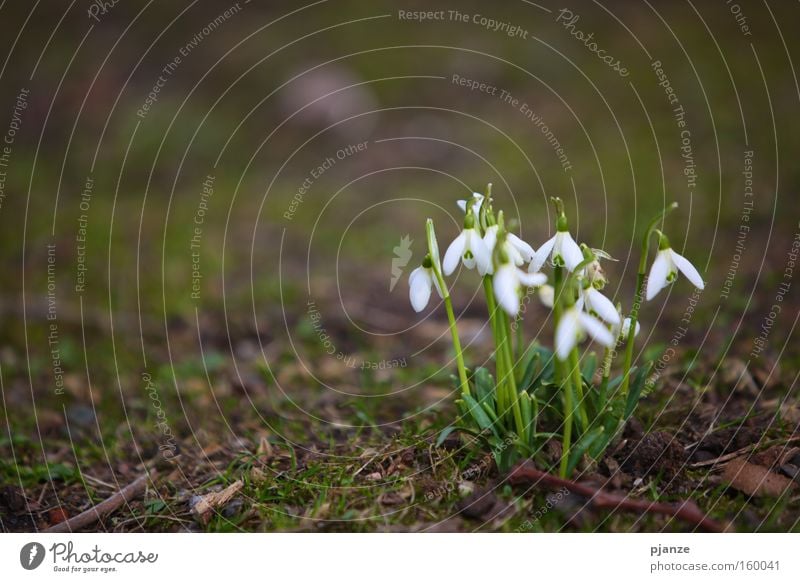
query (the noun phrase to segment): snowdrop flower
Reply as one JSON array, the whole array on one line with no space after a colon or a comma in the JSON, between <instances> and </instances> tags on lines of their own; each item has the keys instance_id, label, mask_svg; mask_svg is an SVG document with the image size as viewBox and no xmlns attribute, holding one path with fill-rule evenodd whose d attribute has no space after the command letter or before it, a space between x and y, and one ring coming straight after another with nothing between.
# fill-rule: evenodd
<instances>
[{"instance_id":1,"label":"snowdrop flower","mask_svg":"<svg viewBox=\"0 0 800 582\"><path fill-rule=\"evenodd\" d=\"M573 348L588 335L596 341L606 347L614 347L615 339L610 330L597 318L582 311L576 306L572 306L563 313L556 330L555 341L556 354L560 360L567 360Z\"/></svg>"},{"instance_id":2,"label":"snowdrop flower","mask_svg":"<svg viewBox=\"0 0 800 582\"><path fill-rule=\"evenodd\" d=\"M554 237L547 241L536 251L529 268L530 272L535 272L539 271L546 261L548 257L551 257L552 263L564 266L570 271L573 271L584 259L581 249L571 236L568 230L565 216L562 214L557 223L557 231Z\"/></svg>"},{"instance_id":3,"label":"snowdrop flower","mask_svg":"<svg viewBox=\"0 0 800 582\"><path fill-rule=\"evenodd\" d=\"M674 251L671 247L667 237L660 233L659 251L649 273L646 290L646 300L651 300L664 288L676 280L678 271L682 272L696 288L704 289L704 283L697 269L685 258Z\"/></svg>"},{"instance_id":4,"label":"snowdrop flower","mask_svg":"<svg viewBox=\"0 0 800 582\"><path fill-rule=\"evenodd\" d=\"M425 257L421 266L413 270L409 276L409 296L411 304L416 312L422 311L428 304L431 293L431 286L434 285L440 297L444 299L447 294L441 287L439 281L441 274L441 265L438 244L432 219L428 218L426 222L426 238L428 245L428 253Z\"/></svg>"},{"instance_id":5,"label":"snowdrop flower","mask_svg":"<svg viewBox=\"0 0 800 582\"><path fill-rule=\"evenodd\" d=\"M553 286L549 285L542 285L538 290L539 298L542 304L549 308L553 309L554 301L555 291Z\"/></svg>"},{"instance_id":6,"label":"snowdrop flower","mask_svg":"<svg viewBox=\"0 0 800 582\"><path fill-rule=\"evenodd\" d=\"M617 326L612 326L612 332L619 338L627 339L630 331L631 317L626 317L622 323L622 327L620 331L618 324ZM641 328L640 324L637 320L635 328L634 337L638 336L640 332Z\"/></svg>"},{"instance_id":7,"label":"snowdrop flower","mask_svg":"<svg viewBox=\"0 0 800 582\"><path fill-rule=\"evenodd\" d=\"M509 315L514 316L518 314L520 307L520 291L522 286L533 287L537 287L543 285L546 281L546 275L539 273L529 273L519 268L509 261L499 266L493 278L494 293L497 300L500 305Z\"/></svg>"},{"instance_id":8,"label":"snowdrop flower","mask_svg":"<svg viewBox=\"0 0 800 582\"><path fill-rule=\"evenodd\" d=\"M531 246L513 233L506 233L502 249L508 257L510 261L518 267L532 260L535 252ZM499 224L487 227L483 240L490 254L493 254L497 243L497 239ZM491 274L492 268L488 273Z\"/></svg>"},{"instance_id":9,"label":"snowdrop flower","mask_svg":"<svg viewBox=\"0 0 800 582\"><path fill-rule=\"evenodd\" d=\"M591 249L591 256L595 258L586 266L583 274L591 285L597 289L601 289L606 285L607 281L604 270L600 264L600 259L616 261L611 255L600 249Z\"/></svg>"},{"instance_id":10,"label":"snowdrop flower","mask_svg":"<svg viewBox=\"0 0 800 582\"><path fill-rule=\"evenodd\" d=\"M465 220L465 227L448 248L445 254L442 266L445 275L452 274L460 260L468 270L476 267L481 277L491 271L491 255L475 227L475 220L468 215Z\"/></svg>"},{"instance_id":11,"label":"snowdrop flower","mask_svg":"<svg viewBox=\"0 0 800 582\"><path fill-rule=\"evenodd\" d=\"M485 197L481 193L474 192L473 195L474 202L472 204L472 208L476 223L480 222L479 221L480 215L480 210L483 203ZM458 206L462 211L466 213L467 203L468 205L468 200L457 200L456 202Z\"/></svg>"},{"instance_id":12,"label":"snowdrop flower","mask_svg":"<svg viewBox=\"0 0 800 582\"><path fill-rule=\"evenodd\" d=\"M621 318L619 313L613 303L604 295L593 286L589 285L586 289L582 290L581 295L576 304L580 310L582 307L588 314L593 315L613 326L619 326L621 322Z\"/></svg>"},{"instance_id":13,"label":"snowdrop flower","mask_svg":"<svg viewBox=\"0 0 800 582\"><path fill-rule=\"evenodd\" d=\"M422 266L418 267L412 271L409 277L409 296L412 307L417 312L421 312L427 305L430 299L431 293L431 286L434 285L440 297L443 298L444 296L432 267L431 258L427 256Z\"/></svg>"}]
</instances>

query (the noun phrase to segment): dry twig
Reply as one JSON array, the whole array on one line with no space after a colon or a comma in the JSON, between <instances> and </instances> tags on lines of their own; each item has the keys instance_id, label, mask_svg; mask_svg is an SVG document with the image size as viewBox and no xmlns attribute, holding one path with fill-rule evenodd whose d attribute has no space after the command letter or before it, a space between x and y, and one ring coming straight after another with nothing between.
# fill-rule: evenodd
<instances>
[{"instance_id":1,"label":"dry twig","mask_svg":"<svg viewBox=\"0 0 800 582\"><path fill-rule=\"evenodd\" d=\"M144 493L147 487L148 481L154 481L158 474L154 469L142 475L107 499L75 516L46 529L43 533L64 533L73 532L84 528L96 522L119 509L122 505L131 501Z\"/></svg>"},{"instance_id":2,"label":"dry twig","mask_svg":"<svg viewBox=\"0 0 800 582\"><path fill-rule=\"evenodd\" d=\"M707 517L693 501L688 500L678 504L672 504L632 499L606 492L599 488L559 477L536 469L530 461L526 461L517 465L510 473L509 480L512 485L528 484L541 485L553 489L565 488L587 499L588 503L597 508L604 508L626 510L641 513L651 513L665 515L684 521L710 532L720 532L724 529L721 524Z\"/></svg>"}]
</instances>

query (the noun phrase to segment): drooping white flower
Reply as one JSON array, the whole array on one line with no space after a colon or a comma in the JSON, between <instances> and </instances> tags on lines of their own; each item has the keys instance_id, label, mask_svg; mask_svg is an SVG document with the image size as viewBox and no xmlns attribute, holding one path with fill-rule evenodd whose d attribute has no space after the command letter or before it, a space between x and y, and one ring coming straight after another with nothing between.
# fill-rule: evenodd
<instances>
[{"instance_id":1,"label":"drooping white flower","mask_svg":"<svg viewBox=\"0 0 800 582\"><path fill-rule=\"evenodd\" d=\"M579 309L582 308L588 313L596 316L607 323L613 326L619 326L621 322L621 318L619 313L610 299L609 299L591 285L581 291L581 295L576 303Z\"/></svg>"},{"instance_id":2,"label":"drooping white flower","mask_svg":"<svg viewBox=\"0 0 800 582\"><path fill-rule=\"evenodd\" d=\"M569 271L573 271L584 259L583 254L579 246L573 239L568 231L559 230L553 237L546 242L536 251L529 268L530 271L535 272L539 271L546 261L549 256L555 266L556 262L566 267Z\"/></svg>"},{"instance_id":3,"label":"drooping white flower","mask_svg":"<svg viewBox=\"0 0 800 582\"><path fill-rule=\"evenodd\" d=\"M555 292L554 287L550 285L542 285L538 290L539 300L540 298L541 303L547 307L552 309L554 304Z\"/></svg>"},{"instance_id":4,"label":"drooping white flower","mask_svg":"<svg viewBox=\"0 0 800 582\"><path fill-rule=\"evenodd\" d=\"M662 234L659 251L649 273L646 290L646 300L651 300L665 287L676 280L679 271L685 275L696 288L703 289L704 283L697 269L685 258L670 248L669 243Z\"/></svg>"},{"instance_id":5,"label":"drooping white flower","mask_svg":"<svg viewBox=\"0 0 800 582\"><path fill-rule=\"evenodd\" d=\"M583 274L591 285L597 289L601 289L606 285L607 281L604 270L600 263L600 259L616 261L611 255L601 249L591 249L591 254L594 258L584 269Z\"/></svg>"},{"instance_id":6,"label":"drooping white flower","mask_svg":"<svg viewBox=\"0 0 800 582\"><path fill-rule=\"evenodd\" d=\"M412 307L417 312L421 312L428 304L431 294L431 285L435 286L439 296L443 298L443 294L432 268L423 265L413 270L409 276L409 296Z\"/></svg>"},{"instance_id":7,"label":"drooping white flower","mask_svg":"<svg viewBox=\"0 0 800 582\"><path fill-rule=\"evenodd\" d=\"M518 314L520 307L520 291L523 286L530 287L537 287L543 285L547 279L546 275L539 273L529 273L519 268L512 263L508 262L499 266L493 278L494 293L498 303L509 315L514 316Z\"/></svg>"},{"instance_id":8,"label":"drooping white flower","mask_svg":"<svg viewBox=\"0 0 800 582\"><path fill-rule=\"evenodd\" d=\"M491 270L491 255L475 227L465 227L448 248L445 254L442 266L445 275L452 274L460 260L468 270L476 267L481 277Z\"/></svg>"},{"instance_id":9,"label":"drooping white flower","mask_svg":"<svg viewBox=\"0 0 800 582\"><path fill-rule=\"evenodd\" d=\"M612 324L612 332L617 338L627 339L630 331L631 317L627 317L623 320L621 330L618 325L614 326ZM641 325L637 320L635 328L634 337L638 336L641 329Z\"/></svg>"},{"instance_id":10,"label":"drooping white flower","mask_svg":"<svg viewBox=\"0 0 800 582\"><path fill-rule=\"evenodd\" d=\"M518 267L532 260L535 253L534 249L527 243L512 233L506 233L503 249L510 261ZM483 238L485 244L491 256L494 251L497 243L499 225L492 225L487 228ZM491 267L489 273L491 274L492 270Z\"/></svg>"},{"instance_id":11,"label":"drooping white flower","mask_svg":"<svg viewBox=\"0 0 800 582\"><path fill-rule=\"evenodd\" d=\"M472 204L472 208L476 223L480 222L479 221L480 210L483 203L485 197L481 193L474 192L473 195L474 202ZM463 212L467 212L466 211L468 200L457 200L456 203Z\"/></svg>"},{"instance_id":12,"label":"drooping white flower","mask_svg":"<svg viewBox=\"0 0 800 582\"><path fill-rule=\"evenodd\" d=\"M563 313L556 330L555 339L556 354L562 361L568 358L573 348L588 335L596 341L606 347L613 347L615 339L610 330L597 318L582 311L576 306L572 306Z\"/></svg>"}]
</instances>

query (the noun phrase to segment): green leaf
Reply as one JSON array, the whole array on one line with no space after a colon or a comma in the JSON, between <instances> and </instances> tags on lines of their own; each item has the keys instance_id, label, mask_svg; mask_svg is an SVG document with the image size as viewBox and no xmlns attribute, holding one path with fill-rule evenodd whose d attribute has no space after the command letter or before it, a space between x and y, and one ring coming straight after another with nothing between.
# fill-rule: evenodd
<instances>
[{"instance_id":1,"label":"green leaf","mask_svg":"<svg viewBox=\"0 0 800 582\"><path fill-rule=\"evenodd\" d=\"M531 397L525 391L519 393L520 406L523 424L525 425L525 435L520 435L525 443L530 443L530 436L533 431L535 421L532 417Z\"/></svg>"},{"instance_id":2,"label":"green leaf","mask_svg":"<svg viewBox=\"0 0 800 582\"><path fill-rule=\"evenodd\" d=\"M488 430L495 434L496 432L493 423L484 409L472 396L464 394L462 397L467 407L467 411L473 419L482 430Z\"/></svg>"},{"instance_id":3,"label":"green leaf","mask_svg":"<svg viewBox=\"0 0 800 582\"><path fill-rule=\"evenodd\" d=\"M498 417L495 411L490 403L484 400L481 404L483 408L490 418L494 424L498 422Z\"/></svg>"},{"instance_id":4,"label":"green leaf","mask_svg":"<svg viewBox=\"0 0 800 582\"><path fill-rule=\"evenodd\" d=\"M648 364L637 369L632 381L630 387L625 407L624 418L626 420L630 418L637 405L646 382L645 382L650 369L651 369L652 363L648 363Z\"/></svg>"},{"instance_id":5,"label":"green leaf","mask_svg":"<svg viewBox=\"0 0 800 582\"><path fill-rule=\"evenodd\" d=\"M586 358L584 364L582 368L582 374L583 378L587 384L591 385L593 377L595 373L597 366L597 358L595 353L593 352Z\"/></svg>"},{"instance_id":6,"label":"green leaf","mask_svg":"<svg viewBox=\"0 0 800 582\"><path fill-rule=\"evenodd\" d=\"M484 400L493 396L495 389L495 383L488 369L484 367L478 367L473 374L473 379L475 387L475 393L479 402L483 402Z\"/></svg>"},{"instance_id":7,"label":"green leaf","mask_svg":"<svg viewBox=\"0 0 800 582\"><path fill-rule=\"evenodd\" d=\"M604 434L605 430L603 426L599 426L584 434L575 444L575 445L570 452L567 468L567 474L571 474L584 454L598 438Z\"/></svg>"},{"instance_id":8,"label":"green leaf","mask_svg":"<svg viewBox=\"0 0 800 582\"><path fill-rule=\"evenodd\" d=\"M540 354L535 350L529 348L524 359L520 366L521 369L523 369L523 373L518 383L521 390L528 390L532 383L535 375L538 369L538 365L540 361Z\"/></svg>"},{"instance_id":9,"label":"green leaf","mask_svg":"<svg viewBox=\"0 0 800 582\"><path fill-rule=\"evenodd\" d=\"M436 440L435 445L436 447L440 447L446 439L452 432L458 428L454 424L443 429L440 433Z\"/></svg>"}]
</instances>

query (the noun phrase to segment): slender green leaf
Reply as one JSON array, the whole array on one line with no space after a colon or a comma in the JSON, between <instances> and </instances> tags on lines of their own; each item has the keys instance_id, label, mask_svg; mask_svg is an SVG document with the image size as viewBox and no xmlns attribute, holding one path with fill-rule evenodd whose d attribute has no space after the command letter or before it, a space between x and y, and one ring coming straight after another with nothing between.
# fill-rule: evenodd
<instances>
[{"instance_id":1,"label":"slender green leaf","mask_svg":"<svg viewBox=\"0 0 800 582\"><path fill-rule=\"evenodd\" d=\"M625 407L624 418L626 421L631 416L637 405L643 390L647 376L652 364L648 362L648 364L637 369L636 373L631 383Z\"/></svg>"},{"instance_id":2,"label":"slender green leaf","mask_svg":"<svg viewBox=\"0 0 800 582\"><path fill-rule=\"evenodd\" d=\"M495 383L488 369L484 367L478 367L473 374L473 379L475 386L475 393L478 401L483 402L484 400L493 396L495 389Z\"/></svg>"},{"instance_id":3,"label":"slender green leaf","mask_svg":"<svg viewBox=\"0 0 800 582\"><path fill-rule=\"evenodd\" d=\"M488 430L496 434L494 424L482 406L470 395L461 395L466 405L468 413L482 430Z\"/></svg>"},{"instance_id":4,"label":"slender green leaf","mask_svg":"<svg viewBox=\"0 0 800 582\"><path fill-rule=\"evenodd\" d=\"M582 375L585 382L591 386L592 382L597 366L597 358L594 352L587 357L585 359L582 369Z\"/></svg>"},{"instance_id":5,"label":"slender green leaf","mask_svg":"<svg viewBox=\"0 0 800 582\"><path fill-rule=\"evenodd\" d=\"M575 445L570 452L567 468L567 474L571 474L584 454L598 438L603 435L605 430L603 426L599 426L584 434L575 444Z\"/></svg>"},{"instance_id":6,"label":"slender green leaf","mask_svg":"<svg viewBox=\"0 0 800 582\"><path fill-rule=\"evenodd\" d=\"M443 429L438 436L435 443L435 447L440 447L444 442L449 435L458 428L454 424Z\"/></svg>"}]
</instances>

